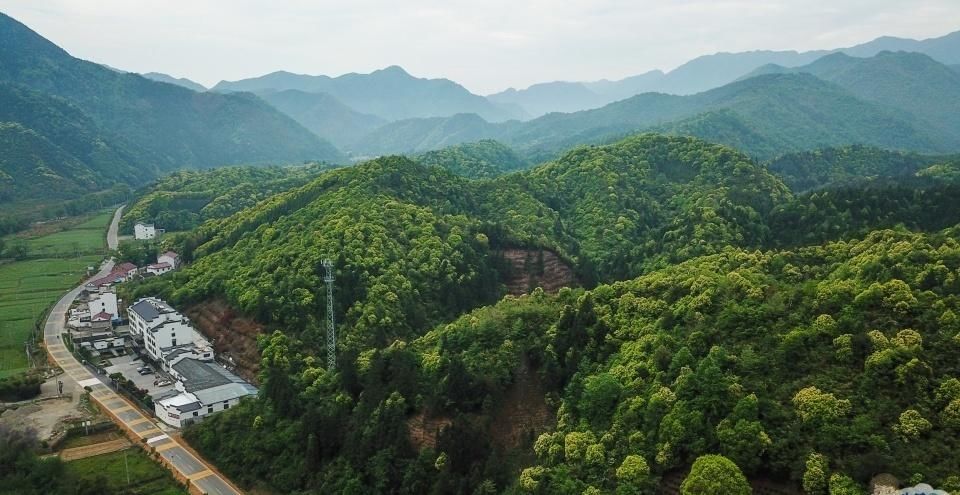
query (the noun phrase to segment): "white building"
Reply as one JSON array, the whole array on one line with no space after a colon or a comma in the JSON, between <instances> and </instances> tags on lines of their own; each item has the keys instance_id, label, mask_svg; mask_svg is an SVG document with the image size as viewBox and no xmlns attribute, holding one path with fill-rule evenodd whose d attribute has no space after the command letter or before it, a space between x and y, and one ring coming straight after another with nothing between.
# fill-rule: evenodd
<instances>
[{"instance_id":1,"label":"white building","mask_svg":"<svg viewBox=\"0 0 960 495\"><path fill-rule=\"evenodd\" d=\"M156 238L156 230L154 224L145 224L141 222L137 222L134 227L134 235L135 239L140 240L150 240Z\"/></svg>"},{"instance_id":2,"label":"white building","mask_svg":"<svg viewBox=\"0 0 960 495\"><path fill-rule=\"evenodd\" d=\"M178 269L180 266L180 258L178 254L172 251L168 251L158 256L157 261L158 264L168 263L173 269Z\"/></svg>"},{"instance_id":3,"label":"white building","mask_svg":"<svg viewBox=\"0 0 960 495\"><path fill-rule=\"evenodd\" d=\"M171 264L164 262L160 263L152 264L146 266L146 273L154 275L162 275L173 270L173 266Z\"/></svg>"},{"instance_id":4,"label":"white building","mask_svg":"<svg viewBox=\"0 0 960 495\"><path fill-rule=\"evenodd\" d=\"M92 297L92 298L87 304L90 315L97 315L101 313L107 313L111 315L113 320L119 318L118 300L116 294L112 292L103 292Z\"/></svg>"},{"instance_id":5,"label":"white building","mask_svg":"<svg viewBox=\"0 0 960 495\"><path fill-rule=\"evenodd\" d=\"M171 426L180 427L202 420L206 416L228 409L238 404L243 397L253 396L257 394L257 389L218 364L190 358L185 358L171 366L170 373L177 378L176 389L182 393L175 396L157 401L155 405L155 412L158 418Z\"/></svg>"},{"instance_id":6,"label":"white building","mask_svg":"<svg viewBox=\"0 0 960 495\"><path fill-rule=\"evenodd\" d=\"M145 298L139 300L128 309L131 331L134 336L142 337L143 345L148 356L158 363L164 363L164 355L176 347L192 345L198 348L210 348L210 343L195 330L187 317L179 313L163 301L156 298Z\"/></svg>"}]
</instances>

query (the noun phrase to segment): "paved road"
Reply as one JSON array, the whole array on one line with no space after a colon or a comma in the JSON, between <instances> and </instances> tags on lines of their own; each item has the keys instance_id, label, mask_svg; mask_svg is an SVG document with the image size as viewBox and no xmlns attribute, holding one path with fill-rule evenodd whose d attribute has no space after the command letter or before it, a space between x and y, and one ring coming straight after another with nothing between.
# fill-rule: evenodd
<instances>
[{"instance_id":1,"label":"paved road","mask_svg":"<svg viewBox=\"0 0 960 495\"><path fill-rule=\"evenodd\" d=\"M64 382L64 392L76 396L86 387L91 388L91 399L100 405L116 424L136 435L168 462L168 467L205 493L220 495L239 495L241 492L212 470L209 466L186 450L174 439L162 432L150 418L142 413L123 397L116 393L95 376L69 352L61 340L61 335L65 330L65 317L70 306L82 290L83 283L62 297L52 309L45 324L44 337L47 351L51 357L65 372L61 377ZM110 249L117 248L117 229L123 206L116 211L107 234L107 242ZM114 261L106 260L99 271L92 279L99 278L107 275L113 267Z\"/></svg>"}]
</instances>

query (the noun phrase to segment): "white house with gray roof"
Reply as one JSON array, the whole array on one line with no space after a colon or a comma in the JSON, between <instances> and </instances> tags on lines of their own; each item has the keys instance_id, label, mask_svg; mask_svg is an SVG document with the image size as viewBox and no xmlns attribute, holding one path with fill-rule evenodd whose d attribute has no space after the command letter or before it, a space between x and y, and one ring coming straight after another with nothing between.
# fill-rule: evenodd
<instances>
[{"instance_id":1,"label":"white house with gray roof","mask_svg":"<svg viewBox=\"0 0 960 495\"><path fill-rule=\"evenodd\" d=\"M181 427L201 420L208 415L228 409L239 403L242 398L256 395L258 391L255 387L216 363L186 357L170 367L170 374L177 379L176 388L181 394L155 402L155 415L170 426Z\"/></svg>"}]
</instances>

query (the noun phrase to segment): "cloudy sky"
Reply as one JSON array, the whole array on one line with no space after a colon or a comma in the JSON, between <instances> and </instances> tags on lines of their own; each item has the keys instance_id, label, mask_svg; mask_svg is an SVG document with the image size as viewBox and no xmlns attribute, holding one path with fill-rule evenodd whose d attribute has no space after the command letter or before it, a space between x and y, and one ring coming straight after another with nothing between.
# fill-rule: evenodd
<instances>
[{"instance_id":1,"label":"cloudy sky","mask_svg":"<svg viewBox=\"0 0 960 495\"><path fill-rule=\"evenodd\" d=\"M14 17L79 57L135 72L157 71L190 78L210 87L221 79L233 80L281 70L300 73L337 75L348 72L367 72L390 65L400 65L419 77L448 77L481 94L543 81L615 79L657 68L669 70L694 57L715 52L761 49L820 49L854 45L884 35L918 38L936 37L960 29L960 1L956 0L459 0L359 0L191 1L73 0L0 0L0 10Z\"/></svg>"}]
</instances>

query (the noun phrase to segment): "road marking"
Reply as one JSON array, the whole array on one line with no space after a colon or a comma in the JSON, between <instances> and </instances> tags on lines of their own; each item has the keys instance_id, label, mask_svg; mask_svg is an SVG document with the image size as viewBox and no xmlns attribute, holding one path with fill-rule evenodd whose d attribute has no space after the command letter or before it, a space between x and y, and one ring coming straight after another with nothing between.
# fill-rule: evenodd
<instances>
[{"instance_id":1,"label":"road marking","mask_svg":"<svg viewBox=\"0 0 960 495\"><path fill-rule=\"evenodd\" d=\"M150 444L155 443L166 439L170 439L169 435L163 434L162 434L155 437L149 438L146 443Z\"/></svg>"},{"instance_id":2,"label":"road marking","mask_svg":"<svg viewBox=\"0 0 960 495\"><path fill-rule=\"evenodd\" d=\"M91 378L82 381L78 381L78 385L82 387L92 386L102 383L96 378Z\"/></svg>"},{"instance_id":3,"label":"road marking","mask_svg":"<svg viewBox=\"0 0 960 495\"><path fill-rule=\"evenodd\" d=\"M211 470L207 469L187 476L188 479L192 481L202 478L204 478L213 474L214 474Z\"/></svg>"}]
</instances>

